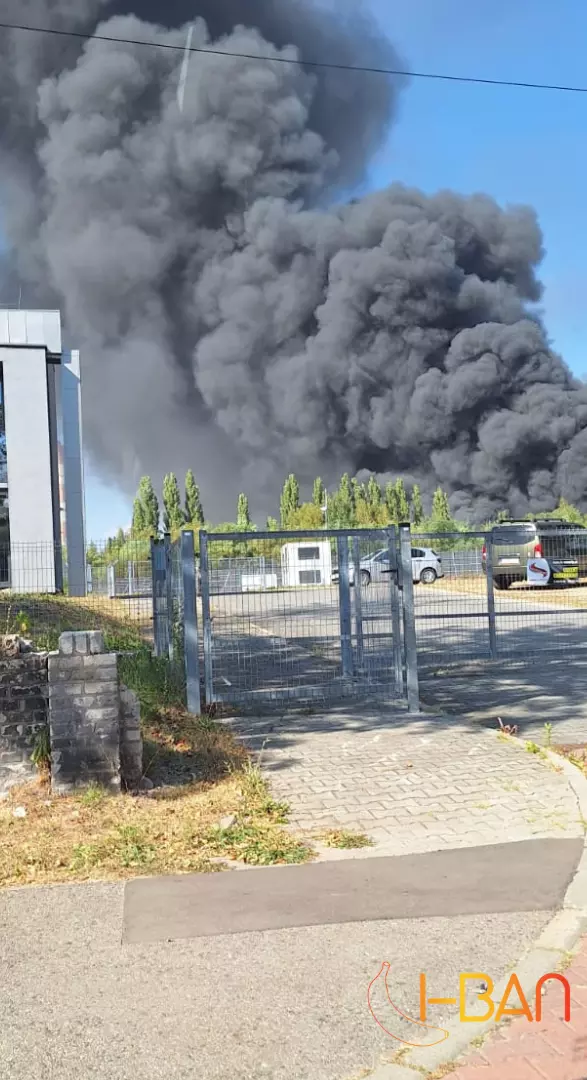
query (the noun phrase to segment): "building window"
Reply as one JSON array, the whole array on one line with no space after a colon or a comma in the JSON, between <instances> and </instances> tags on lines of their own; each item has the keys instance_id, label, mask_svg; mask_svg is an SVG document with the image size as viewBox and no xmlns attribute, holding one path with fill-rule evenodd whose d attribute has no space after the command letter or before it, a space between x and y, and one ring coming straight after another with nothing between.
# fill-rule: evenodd
<instances>
[{"instance_id":1,"label":"building window","mask_svg":"<svg viewBox=\"0 0 587 1080\"><path fill-rule=\"evenodd\" d=\"M320 549L317 547L298 547L298 561L307 560L318 560L320 556Z\"/></svg>"}]
</instances>

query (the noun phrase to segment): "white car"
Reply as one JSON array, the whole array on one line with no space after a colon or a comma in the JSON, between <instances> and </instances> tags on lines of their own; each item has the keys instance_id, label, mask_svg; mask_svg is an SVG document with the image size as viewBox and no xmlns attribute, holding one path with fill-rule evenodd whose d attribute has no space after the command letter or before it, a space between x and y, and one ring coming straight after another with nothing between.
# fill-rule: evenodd
<instances>
[{"instance_id":1,"label":"white car","mask_svg":"<svg viewBox=\"0 0 587 1080\"><path fill-rule=\"evenodd\" d=\"M412 547L412 574L414 583L432 584L439 578L443 577L442 559L433 549ZM360 570L361 584L365 586L374 581L385 580L389 572L389 553L387 549L383 549L360 560ZM354 567L351 560L349 566L349 584L354 585ZM333 583L338 581L338 569L334 569L332 576Z\"/></svg>"}]
</instances>

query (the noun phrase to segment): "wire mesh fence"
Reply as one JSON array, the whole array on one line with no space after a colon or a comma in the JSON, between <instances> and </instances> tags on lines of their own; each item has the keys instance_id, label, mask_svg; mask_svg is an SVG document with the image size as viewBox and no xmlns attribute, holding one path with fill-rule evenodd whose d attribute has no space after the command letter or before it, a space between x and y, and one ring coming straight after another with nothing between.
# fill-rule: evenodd
<instances>
[{"instance_id":1,"label":"wire mesh fence","mask_svg":"<svg viewBox=\"0 0 587 1080\"><path fill-rule=\"evenodd\" d=\"M483 532L412 535L412 545L427 545L438 553L444 570L431 587L415 590L415 609L419 662L423 670L471 660L528 661L564 655L571 659L583 653L587 645L587 529L567 523L545 519L532 522L505 522Z\"/></svg>"},{"instance_id":2,"label":"wire mesh fence","mask_svg":"<svg viewBox=\"0 0 587 1080\"><path fill-rule=\"evenodd\" d=\"M200 535L203 648L207 700L236 702L260 706L263 702L313 700L383 692L402 698L401 621L395 530L322 531Z\"/></svg>"},{"instance_id":3,"label":"wire mesh fence","mask_svg":"<svg viewBox=\"0 0 587 1080\"><path fill-rule=\"evenodd\" d=\"M103 630L108 646L123 651L139 647L143 643L151 645L153 640L152 597L149 583L151 567L148 541L126 542L122 557L107 543L89 545L87 555L87 585L85 595L71 595L68 588L67 550L57 545L41 543L0 545L0 634L18 633L41 650L56 649L60 633L69 630ZM127 570L129 564L142 570L141 590L111 588L112 582L120 581Z\"/></svg>"},{"instance_id":4,"label":"wire mesh fence","mask_svg":"<svg viewBox=\"0 0 587 1080\"><path fill-rule=\"evenodd\" d=\"M587 658L587 529L547 519L534 522L505 522L486 531L410 535L407 529L250 533L201 533L200 567L195 559L193 534L185 533L178 539L88 545L86 595L74 596L68 586L67 551L48 544L0 545L0 634L19 633L40 649L55 649L62 631L102 629L108 648L129 652L145 646L168 663L170 674L192 711L199 711L201 703L227 702L237 706L382 695L398 703L406 701L409 671L407 639L413 626L422 673L471 661L527 661L549 657Z\"/></svg>"}]
</instances>

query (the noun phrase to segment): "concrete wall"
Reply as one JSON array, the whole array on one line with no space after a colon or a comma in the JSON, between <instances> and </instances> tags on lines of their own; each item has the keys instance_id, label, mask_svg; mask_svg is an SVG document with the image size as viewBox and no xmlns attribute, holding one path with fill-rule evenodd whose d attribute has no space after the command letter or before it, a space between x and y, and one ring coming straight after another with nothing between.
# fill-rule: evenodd
<instances>
[{"instance_id":1,"label":"concrete wall","mask_svg":"<svg viewBox=\"0 0 587 1080\"><path fill-rule=\"evenodd\" d=\"M46 355L44 348L4 347L0 351L3 368L11 550L11 587L18 592L54 592L56 587L54 489L57 479L53 474L49 418L49 402Z\"/></svg>"}]
</instances>

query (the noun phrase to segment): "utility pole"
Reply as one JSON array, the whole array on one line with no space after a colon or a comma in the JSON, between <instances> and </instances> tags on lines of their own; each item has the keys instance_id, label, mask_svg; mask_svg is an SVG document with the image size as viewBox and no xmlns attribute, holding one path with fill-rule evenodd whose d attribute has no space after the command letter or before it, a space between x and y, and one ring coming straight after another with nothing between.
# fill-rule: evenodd
<instances>
[{"instance_id":1,"label":"utility pole","mask_svg":"<svg viewBox=\"0 0 587 1080\"><path fill-rule=\"evenodd\" d=\"M194 30L194 23L189 27L181 70L177 96L179 110L183 114L184 106L185 90L187 79L191 54L191 49Z\"/></svg>"},{"instance_id":2,"label":"utility pole","mask_svg":"<svg viewBox=\"0 0 587 1080\"><path fill-rule=\"evenodd\" d=\"M320 507L322 512L325 516L325 528L329 527L328 526L328 493L325 489L325 500L324 505Z\"/></svg>"}]
</instances>

